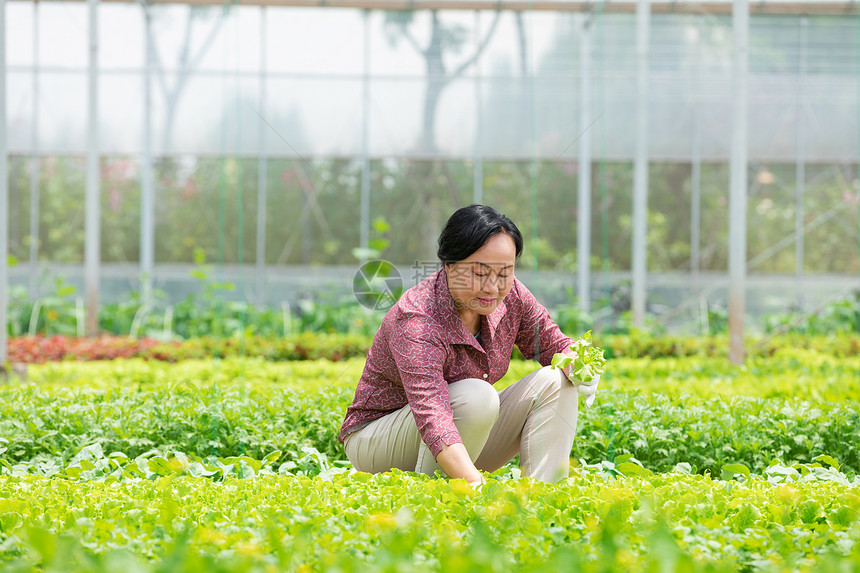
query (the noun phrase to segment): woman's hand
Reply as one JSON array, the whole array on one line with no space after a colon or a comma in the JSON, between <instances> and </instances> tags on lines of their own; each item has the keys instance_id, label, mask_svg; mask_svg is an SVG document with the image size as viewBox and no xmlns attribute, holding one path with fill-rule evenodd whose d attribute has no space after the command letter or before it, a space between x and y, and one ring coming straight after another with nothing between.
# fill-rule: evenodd
<instances>
[{"instance_id":1,"label":"woman's hand","mask_svg":"<svg viewBox=\"0 0 860 573\"><path fill-rule=\"evenodd\" d=\"M565 376L567 378L573 382L570 377L570 372L572 367L572 363L571 363L561 369ZM569 356L575 359L578 357L577 353L569 348L562 352L565 356Z\"/></svg>"},{"instance_id":2,"label":"woman's hand","mask_svg":"<svg viewBox=\"0 0 860 573\"><path fill-rule=\"evenodd\" d=\"M576 386L579 396L585 397L585 404L587 407L591 407L595 399L595 395L600 381L600 375L596 374L592 380L588 383L584 383L575 377L576 376L571 377L572 364L570 364L562 369L563 373L574 386ZM577 358L576 352L568 351L563 354Z\"/></svg>"},{"instance_id":3,"label":"woman's hand","mask_svg":"<svg viewBox=\"0 0 860 573\"><path fill-rule=\"evenodd\" d=\"M593 404L600 379L600 375L603 371L603 365L607 362L603 356L603 350L598 347L589 348L591 344L591 336L589 330L581 340L576 341L562 352L554 355L552 361L552 368L560 367L564 375L577 389L579 395L585 397L585 404L588 408ZM573 371L574 364L579 358L578 351L583 352L581 367L584 374L580 375L580 369L574 376Z\"/></svg>"},{"instance_id":4,"label":"woman's hand","mask_svg":"<svg viewBox=\"0 0 860 573\"><path fill-rule=\"evenodd\" d=\"M485 483L485 480L470 458L465 446L461 443L457 443L449 445L443 443L443 450L435 457L438 464L449 478L456 478L464 479L471 485Z\"/></svg>"}]
</instances>

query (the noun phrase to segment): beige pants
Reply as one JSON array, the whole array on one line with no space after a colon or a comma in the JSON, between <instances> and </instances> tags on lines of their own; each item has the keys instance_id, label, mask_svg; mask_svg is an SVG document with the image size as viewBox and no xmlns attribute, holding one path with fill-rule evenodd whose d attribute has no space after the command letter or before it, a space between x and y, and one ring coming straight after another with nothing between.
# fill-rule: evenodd
<instances>
[{"instance_id":1,"label":"beige pants","mask_svg":"<svg viewBox=\"0 0 860 573\"><path fill-rule=\"evenodd\" d=\"M578 410L578 395L576 387L559 371L543 366L499 393L483 379L467 379L449 384L449 396L456 426L471 458L479 470L490 472L495 471L519 454L523 475L549 482L553 482L568 476L570 453L575 435ZM422 441L409 405L371 422L345 439L345 451L353 466L359 471L377 473L395 468L432 475L440 469L429 449Z\"/></svg>"}]
</instances>

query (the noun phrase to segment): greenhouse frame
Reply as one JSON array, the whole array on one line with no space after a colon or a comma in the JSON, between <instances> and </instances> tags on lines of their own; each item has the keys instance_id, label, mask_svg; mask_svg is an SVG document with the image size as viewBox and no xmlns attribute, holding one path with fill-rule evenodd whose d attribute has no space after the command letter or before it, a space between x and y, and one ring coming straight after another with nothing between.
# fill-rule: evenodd
<instances>
[{"instance_id":1,"label":"greenhouse frame","mask_svg":"<svg viewBox=\"0 0 860 573\"><path fill-rule=\"evenodd\" d=\"M472 202L494 204L521 224L526 241L525 282L551 297L569 283L581 312L594 312L598 298L625 292L633 325L701 314L701 307L725 299L733 362L743 361L744 322L753 298L758 309L789 305L807 314L860 288L860 197L857 174L860 133L860 17L857 2L707 0L695 2L524 0L264 0L227 4L208 1L134 3L0 0L0 106L7 114L0 136L0 263L0 324L6 325L10 288L17 284L35 298L45 295L44 277L53 270L81 287L82 330L94 336L100 302L138 292L142 308L151 307L154 289L181 293L192 265L214 261L219 277L241 285L235 296L275 306L299 290L349 282L380 236L389 233L385 257L406 268L435 260L434 239L452 209ZM5 362L7 328L0 329L0 363Z\"/></svg>"}]
</instances>

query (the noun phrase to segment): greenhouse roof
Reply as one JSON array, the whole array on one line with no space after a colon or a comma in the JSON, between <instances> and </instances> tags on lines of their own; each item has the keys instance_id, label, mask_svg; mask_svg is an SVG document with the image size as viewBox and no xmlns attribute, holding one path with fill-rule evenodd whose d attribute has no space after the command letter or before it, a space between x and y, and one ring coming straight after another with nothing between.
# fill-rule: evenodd
<instances>
[{"instance_id":1,"label":"greenhouse roof","mask_svg":"<svg viewBox=\"0 0 860 573\"><path fill-rule=\"evenodd\" d=\"M588 12L601 10L607 12L634 12L638 3L636 0L616 0L601 2L578 0L240 0L239 5L260 5L286 7L321 7L384 10L487 10ZM859 10L857 1L797 0L761 0L749 2L749 13L756 14L855 14ZM651 11L657 13L686 13L690 14L707 13L731 13L734 3L730 0L699 0L694 2L674 1L649 2ZM225 5L222 0L153 0L147 3L156 4ZM133 2L136 0L101 0L109 2Z\"/></svg>"}]
</instances>

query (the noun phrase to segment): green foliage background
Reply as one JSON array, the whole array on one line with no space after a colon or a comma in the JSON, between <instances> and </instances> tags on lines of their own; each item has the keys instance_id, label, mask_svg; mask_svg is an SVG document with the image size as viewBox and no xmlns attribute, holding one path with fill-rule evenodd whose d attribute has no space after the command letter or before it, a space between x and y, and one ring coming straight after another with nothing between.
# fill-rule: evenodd
<instances>
[{"instance_id":1,"label":"green foliage background","mask_svg":"<svg viewBox=\"0 0 860 573\"><path fill-rule=\"evenodd\" d=\"M202 249L207 261L229 263L256 261L257 160L213 157L166 157L156 162L156 261L160 263L193 263L195 249ZM359 244L361 162L343 159L313 160L270 158L267 167L266 264L355 264L350 250ZM447 217L457 208L472 203L473 169L470 161L372 160L371 165L371 216L385 218L392 227L386 257L398 264L435 259L435 240ZM486 160L483 164L483 201L509 215L518 224L527 242L522 263L531 269L536 255L540 269L575 271L577 163L570 161L538 162L535 174L537 221L531 216L532 165L528 162ZM805 240L805 272L858 273L857 241L858 213L852 166L807 165L808 183L804 201L805 221L811 225ZM79 263L83 260L84 163L80 157L46 157L40 164L40 262ZM690 270L691 165L679 163L657 163L649 166L648 269L653 272ZM631 268L632 163L607 163L593 166L592 269L623 270ZM106 262L137 262L139 250L140 194L139 163L128 156L102 159L102 260ZM752 259L793 235L795 220L793 165L776 164L751 167L748 215L748 259ZM702 165L701 271L727 269L727 223L728 166L717 164ZM30 186L27 157L12 157L10 164L11 233L10 252L21 262L29 261ZM794 273L794 254L791 241L755 266L755 271ZM764 185L756 182L756 173L769 171L776 182ZM531 245L535 226L539 239Z\"/></svg>"}]
</instances>

